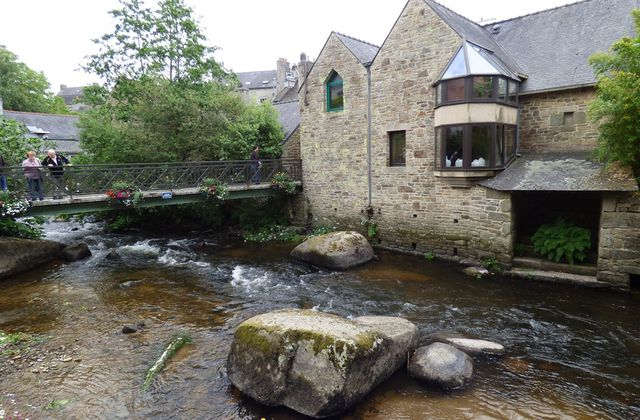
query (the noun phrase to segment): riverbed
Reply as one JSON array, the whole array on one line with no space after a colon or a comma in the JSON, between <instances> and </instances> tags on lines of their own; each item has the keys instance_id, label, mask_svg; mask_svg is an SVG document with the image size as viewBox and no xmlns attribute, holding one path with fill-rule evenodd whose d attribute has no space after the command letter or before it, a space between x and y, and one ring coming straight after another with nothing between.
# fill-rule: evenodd
<instances>
[{"instance_id":1,"label":"riverbed","mask_svg":"<svg viewBox=\"0 0 640 420\"><path fill-rule=\"evenodd\" d=\"M58 222L47 225L47 238L68 242L79 239L88 243L94 255L88 259L71 263L56 262L0 282L0 331L26 333L30 339L0 355L0 418L84 418L295 419L303 417L287 409L264 407L239 394L226 378L225 363L235 326L252 315L280 308L306 308L345 316L388 315L404 317L417 324L423 336L443 331L496 341L507 347L506 357L475 359L475 377L466 390L445 393L410 379L400 371L343 416L350 419L497 418L640 418L640 293L625 294L501 278L479 280L462 274L458 265L378 251L379 260L346 273L321 270L292 260L288 255L292 245L255 244L191 235L166 237L143 234L103 234L100 224ZM179 351L146 392L141 389L145 374L175 334L188 334L193 342ZM121 261L104 259L111 250L117 250ZM122 334L124 325L134 326L139 332Z\"/></svg>"}]
</instances>

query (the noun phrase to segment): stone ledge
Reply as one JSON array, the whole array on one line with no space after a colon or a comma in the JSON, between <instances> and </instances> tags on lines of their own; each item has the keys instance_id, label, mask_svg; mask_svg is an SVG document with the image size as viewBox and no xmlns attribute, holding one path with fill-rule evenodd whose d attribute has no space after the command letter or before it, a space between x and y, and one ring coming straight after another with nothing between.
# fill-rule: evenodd
<instances>
[{"instance_id":1,"label":"stone ledge","mask_svg":"<svg viewBox=\"0 0 640 420\"><path fill-rule=\"evenodd\" d=\"M621 285L612 283L599 281L595 276L590 276L552 271L537 270L531 269L513 268L512 270L504 272L504 275L513 277L522 278L530 280L550 282L553 283L575 285L594 288L622 289Z\"/></svg>"}]
</instances>

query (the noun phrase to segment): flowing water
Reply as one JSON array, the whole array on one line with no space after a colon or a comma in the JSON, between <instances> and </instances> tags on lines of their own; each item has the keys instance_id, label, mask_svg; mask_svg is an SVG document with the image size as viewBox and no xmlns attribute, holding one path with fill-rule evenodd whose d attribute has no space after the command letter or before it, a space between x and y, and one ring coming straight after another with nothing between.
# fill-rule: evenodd
<instances>
[{"instance_id":1,"label":"flowing water","mask_svg":"<svg viewBox=\"0 0 640 420\"><path fill-rule=\"evenodd\" d=\"M301 417L288 409L264 407L239 394L227 380L225 366L234 327L252 315L280 308L310 308L350 317L372 314L402 316L416 323L423 335L443 331L498 341L509 349L505 358L476 359L474 380L466 390L445 393L411 380L400 371L343 416L350 419L499 418L640 418L640 294L621 294L506 279L477 280L460 274L458 266L379 251L380 260L348 272L322 271L289 259L290 245L252 245L192 237L177 238L103 234L98 224L77 225L63 222L47 225L47 237L65 242L80 238L90 245L94 255L86 260L70 263L58 262L0 282L0 331L25 332L36 338L23 353L0 356L0 418L74 418L295 419ZM141 388L146 372L174 335L186 331L194 342L180 350L145 393ZM122 326L145 323L136 334L122 334ZM114 248L123 259L115 262L104 258Z\"/></svg>"}]
</instances>

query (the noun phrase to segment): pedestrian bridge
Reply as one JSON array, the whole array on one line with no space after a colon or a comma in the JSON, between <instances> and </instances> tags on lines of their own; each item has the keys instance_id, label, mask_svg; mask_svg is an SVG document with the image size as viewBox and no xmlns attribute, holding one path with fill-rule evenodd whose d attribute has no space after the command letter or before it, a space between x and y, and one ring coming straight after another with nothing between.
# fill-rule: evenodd
<instances>
[{"instance_id":1,"label":"pedestrian bridge","mask_svg":"<svg viewBox=\"0 0 640 420\"><path fill-rule=\"evenodd\" d=\"M110 164L75 165L65 166L62 180L55 178L46 167L40 168L45 197L43 201L34 200L28 210L26 216L70 214L120 209L126 208L123 204L114 203L107 194L116 182L124 182L143 192L143 200L137 207L149 207L200 202L207 200L206 195L199 190L206 179L213 179L228 186L229 193L225 199L235 199L270 196L279 192L271 187L274 174L283 173L301 187L301 161L294 159L264 159L259 167L253 161L224 161L160 163ZM18 191L28 198L28 184L21 167L6 167L1 169L7 178L10 191Z\"/></svg>"}]
</instances>

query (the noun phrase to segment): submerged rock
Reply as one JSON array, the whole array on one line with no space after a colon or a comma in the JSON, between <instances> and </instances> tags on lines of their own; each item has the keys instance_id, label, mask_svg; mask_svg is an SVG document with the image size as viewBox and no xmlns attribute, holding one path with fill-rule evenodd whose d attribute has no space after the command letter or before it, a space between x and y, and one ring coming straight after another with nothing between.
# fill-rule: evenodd
<instances>
[{"instance_id":1,"label":"submerged rock","mask_svg":"<svg viewBox=\"0 0 640 420\"><path fill-rule=\"evenodd\" d=\"M72 244L65 247L60 253L60 257L66 260L71 261L75 261L86 258L92 255L92 254L87 244L83 242L77 242Z\"/></svg>"},{"instance_id":2,"label":"submerged rock","mask_svg":"<svg viewBox=\"0 0 640 420\"><path fill-rule=\"evenodd\" d=\"M303 414L315 417L324 417L338 414L362 398L374 387L393 374L403 363L417 341L417 327L403 318L379 317L365 317L351 321L334 315L306 310L282 310L253 317L240 324L236 330L228 359L227 368L230 381L241 391L259 402L271 406L284 405Z\"/></svg>"},{"instance_id":3,"label":"submerged rock","mask_svg":"<svg viewBox=\"0 0 640 420\"><path fill-rule=\"evenodd\" d=\"M122 333L127 334L135 333L137 332L137 328L129 325L125 325L122 329Z\"/></svg>"},{"instance_id":4,"label":"submerged rock","mask_svg":"<svg viewBox=\"0 0 640 420\"><path fill-rule=\"evenodd\" d=\"M32 269L39 265L47 263L57 257L59 253L65 246L64 244L48 240L38 240L2 237L0 240L0 279Z\"/></svg>"},{"instance_id":5,"label":"submerged rock","mask_svg":"<svg viewBox=\"0 0 640 420\"><path fill-rule=\"evenodd\" d=\"M421 347L417 349L410 359L408 367L409 373L416 378L439 386L448 390L462 387L471 379L473 372L473 363L471 359L468 355L451 345L443 343L434 343L427 346Z\"/></svg>"},{"instance_id":6,"label":"submerged rock","mask_svg":"<svg viewBox=\"0 0 640 420\"><path fill-rule=\"evenodd\" d=\"M122 258L118 252L114 249L110 249L109 253L104 257L105 260L114 261L120 261L123 259Z\"/></svg>"},{"instance_id":7,"label":"submerged rock","mask_svg":"<svg viewBox=\"0 0 640 420\"><path fill-rule=\"evenodd\" d=\"M505 349L503 345L490 341L478 339L462 338L452 337L445 340L452 345L468 354L483 354L502 355L505 353Z\"/></svg>"},{"instance_id":8,"label":"submerged rock","mask_svg":"<svg viewBox=\"0 0 640 420\"><path fill-rule=\"evenodd\" d=\"M356 232L350 231L341 231L309 238L298 246L291 252L291 256L318 266L334 269L343 270L366 263L375 257L372 247L365 237Z\"/></svg>"},{"instance_id":9,"label":"submerged rock","mask_svg":"<svg viewBox=\"0 0 640 420\"><path fill-rule=\"evenodd\" d=\"M463 271L466 275L474 277L486 277L491 275L491 273L486 268L482 267L468 267L463 270Z\"/></svg>"}]
</instances>

